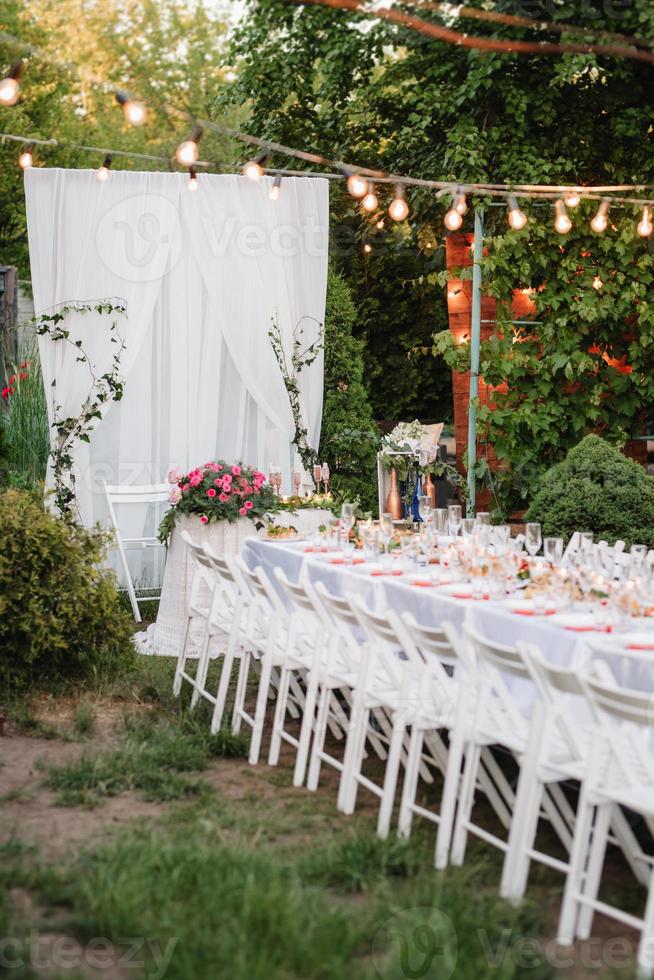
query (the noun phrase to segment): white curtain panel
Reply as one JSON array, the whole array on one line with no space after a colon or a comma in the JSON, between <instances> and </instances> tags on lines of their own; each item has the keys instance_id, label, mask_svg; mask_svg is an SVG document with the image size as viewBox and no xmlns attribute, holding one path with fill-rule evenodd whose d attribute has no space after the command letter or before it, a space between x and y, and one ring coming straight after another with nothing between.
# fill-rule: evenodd
<instances>
[{"instance_id":1,"label":"white curtain panel","mask_svg":"<svg viewBox=\"0 0 654 980\"><path fill-rule=\"evenodd\" d=\"M109 404L90 441L75 450L78 501L86 525L106 518L101 482L141 484L163 482L171 463L187 469L218 456L251 464L267 471L271 464L280 465L287 488L294 462L293 423L287 395L268 335L273 318L279 323L290 364L294 331L302 329L304 346L314 341L325 315L328 239L328 182L319 178L284 178L278 201L269 200L272 177L255 182L242 176L198 175L196 192L189 191L186 174L111 172L108 181L98 182L94 171L31 168L24 173L34 304L38 314L62 303L120 297L127 302L127 319L118 323L126 344L120 366L126 389L123 401ZM42 337L40 351L47 398L56 397L65 415L76 416L89 389L89 373L71 348ZM107 317L87 314L69 318L71 338L82 340L98 375L109 369L114 351ZM301 391L304 416L313 446L319 443L323 393L323 354L303 373Z\"/></svg>"}]
</instances>

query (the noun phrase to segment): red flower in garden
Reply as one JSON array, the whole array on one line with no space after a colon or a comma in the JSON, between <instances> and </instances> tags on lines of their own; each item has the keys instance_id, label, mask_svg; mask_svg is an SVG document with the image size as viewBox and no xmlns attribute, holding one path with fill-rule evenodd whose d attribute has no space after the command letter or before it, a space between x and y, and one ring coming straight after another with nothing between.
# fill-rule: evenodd
<instances>
[{"instance_id":1,"label":"red flower in garden","mask_svg":"<svg viewBox=\"0 0 654 980\"><path fill-rule=\"evenodd\" d=\"M239 515L241 516L245 516L247 515L247 511L245 507L241 507L239 510Z\"/></svg>"},{"instance_id":2,"label":"red flower in garden","mask_svg":"<svg viewBox=\"0 0 654 980\"><path fill-rule=\"evenodd\" d=\"M216 478L214 481L215 486L220 488L223 484L223 482L221 478Z\"/></svg>"},{"instance_id":3,"label":"red flower in garden","mask_svg":"<svg viewBox=\"0 0 654 980\"><path fill-rule=\"evenodd\" d=\"M5 386L2 390L1 394L2 398L6 400L14 393L14 389L10 386Z\"/></svg>"},{"instance_id":4,"label":"red flower in garden","mask_svg":"<svg viewBox=\"0 0 654 980\"><path fill-rule=\"evenodd\" d=\"M229 496L227 493L223 492L219 495L219 500L222 502L226 502L229 500Z\"/></svg>"},{"instance_id":5,"label":"red flower in garden","mask_svg":"<svg viewBox=\"0 0 654 980\"><path fill-rule=\"evenodd\" d=\"M235 476L240 476L241 472L241 467L239 466L233 466L232 469L232 474Z\"/></svg>"},{"instance_id":6,"label":"red flower in garden","mask_svg":"<svg viewBox=\"0 0 654 980\"><path fill-rule=\"evenodd\" d=\"M31 361L27 360L20 363L20 368L24 370L25 369L26 369L30 366L30 362Z\"/></svg>"},{"instance_id":7,"label":"red flower in garden","mask_svg":"<svg viewBox=\"0 0 654 980\"><path fill-rule=\"evenodd\" d=\"M200 519L202 524L207 524L209 519L208 518L206 515L202 515Z\"/></svg>"},{"instance_id":8,"label":"red flower in garden","mask_svg":"<svg viewBox=\"0 0 654 980\"><path fill-rule=\"evenodd\" d=\"M246 501L244 505L245 510L248 511L253 509L254 505L252 501Z\"/></svg>"},{"instance_id":9,"label":"red flower in garden","mask_svg":"<svg viewBox=\"0 0 654 980\"><path fill-rule=\"evenodd\" d=\"M26 380L28 377L28 373L26 372L21 372L19 375L19 380L22 381Z\"/></svg>"},{"instance_id":10,"label":"red flower in garden","mask_svg":"<svg viewBox=\"0 0 654 980\"><path fill-rule=\"evenodd\" d=\"M213 488L209 488L207 491L207 496L210 498L214 498L216 495L216 490Z\"/></svg>"}]
</instances>

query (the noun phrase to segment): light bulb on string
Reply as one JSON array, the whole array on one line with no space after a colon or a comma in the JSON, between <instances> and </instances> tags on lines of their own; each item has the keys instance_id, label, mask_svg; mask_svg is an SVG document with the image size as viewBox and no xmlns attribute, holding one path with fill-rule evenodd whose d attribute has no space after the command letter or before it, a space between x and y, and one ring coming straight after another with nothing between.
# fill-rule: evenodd
<instances>
[{"instance_id":1,"label":"light bulb on string","mask_svg":"<svg viewBox=\"0 0 654 980\"><path fill-rule=\"evenodd\" d=\"M405 195L404 186L400 183L395 184L394 197L388 209L389 216L395 221L401 221L407 219L409 212L409 207L405 199Z\"/></svg>"},{"instance_id":2,"label":"light bulb on string","mask_svg":"<svg viewBox=\"0 0 654 980\"><path fill-rule=\"evenodd\" d=\"M372 212L376 210L378 206L378 199L375 193L373 182L369 182L367 188L367 192L361 202L361 205L364 210L368 212Z\"/></svg>"},{"instance_id":3,"label":"light bulb on string","mask_svg":"<svg viewBox=\"0 0 654 980\"><path fill-rule=\"evenodd\" d=\"M576 208L579 204L581 199L579 193L575 190L569 190L564 193L564 202L566 207L572 209Z\"/></svg>"},{"instance_id":4,"label":"light bulb on string","mask_svg":"<svg viewBox=\"0 0 654 980\"><path fill-rule=\"evenodd\" d=\"M650 207L646 206L645 205L642 218L637 227L637 231L638 235L644 238L649 237L654 229L654 226L652 220L652 211Z\"/></svg>"},{"instance_id":5,"label":"light bulb on string","mask_svg":"<svg viewBox=\"0 0 654 980\"><path fill-rule=\"evenodd\" d=\"M453 204L454 209L462 216L463 216L467 213L468 209L466 198L466 194L462 192L458 192L454 199Z\"/></svg>"},{"instance_id":6,"label":"light bulb on string","mask_svg":"<svg viewBox=\"0 0 654 980\"><path fill-rule=\"evenodd\" d=\"M112 157L111 154L106 154L101 167L96 170L96 178L102 182L106 181L109 177L109 173L112 161Z\"/></svg>"},{"instance_id":7,"label":"light bulb on string","mask_svg":"<svg viewBox=\"0 0 654 980\"><path fill-rule=\"evenodd\" d=\"M20 154L18 161L20 167L24 170L33 166L34 162L33 153L35 144L31 141Z\"/></svg>"},{"instance_id":8,"label":"light bulb on string","mask_svg":"<svg viewBox=\"0 0 654 980\"><path fill-rule=\"evenodd\" d=\"M190 166L189 171L188 190L192 192L196 192L198 188L197 171L195 166Z\"/></svg>"},{"instance_id":9,"label":"light bulb on string","mask_svg":"<svg viewBox=\"0 0 654 980\"><path fill-rule=\"evenodd\" d=\"M243 175L254 181L258 181L264 174L264 168L269 156L268 154L262 154L261 156L253 160L248 161L244 166L242 170Z\"/></svg>"},{"instance_id":10,"label":"light bulb on string","mask_svg":"<svg viewBox=\"0 0 654 980\"><path fill-rule=\"evenodd\" d=\"M357 199L364 197L368 191L368 179L357 173L348 173L346 185L349 194L353 197Z\"/></svg>"},{"instance_id":11,"label":"light bulb on string","mask_svg":"<svg viewBox=\"0 0 654 980\"><path fill-rule=\"evenodd\" d=\"M560 234L566 234L570 232L572 228L572 222L567 213L565 204L563 200L560 199L556 201L554 206L556 215L555 220L555 230Z\"/></svg>"},{"instance_id":12,"label":"light bulb on string","mask_svg":"<svg viewBox=\"0 0 654 980\"><path fill-rule=\"evenodd\" d=\"M143 104L133 99L126 93L122 91L115 92L115 98L117 102L122 108L126 119L131 125L140 126L146 121L147 111Z\"/></svg>"},{"instance_id":13,"label":"light bulb on string","mask_svg":"<svg viewBox=\"0 0 654 980\"><path fill-rule=\"evenodd\" d=\"M20 86L19 81L22 71L22 62L18 61L11 65L8 75L0 81L0 104L7 106L11 106L16 104L18 100L20 92Z\"/></svg>"},{"instance_id":14,"label":"light bulb on string","mask_svg":"<svg viewBox=\"0 0 654 980\"><path fill-rule=\"evenodd\" d=\"M467 210L467 205L465 205L465 196L458 193L454 195L451 206L444 218L445 227L450 231L454 232L461 228L463 221L463 216ZM460 202L463 197L464 210L460 210Z\"/></svg>"},{"instance_id":15,"label":"light bulb on string","mask_svg":"<svg viewBox=\"0 0 654 980\"><path fill-rule=\"evenodd\" d=\"M385 226L385 223L383 218L382 218L377 221L375 227L379 230L383 230Z\"/></svg>"},{"instance_id":16,"label":"light bulb on string","mask_svg":"<svg viewBox=\"0 0 654 980\"><path fill-rule=\"evenodd\" d=\"M520 210L517 199L513 194L508 197L508 221L511 228L515 230L520 230L526 226L528 220L526 215Z\"/></svg>"},{"instance_id":17,"label":"light bulb on string","mask_svg":"<svg viewBox=\"0 0 654 980\"><path fill-rule=\"evenodd\" d=\"M282 179L280 174L276 175L274 180L273 185L269 193L269 198L274 201L278 200L280 196L281 188L281 183Z\"/></svg>"},{"instance_id":18,"label":"light bulb on string","mask_svg":"<svg viewBox=\"0 0 654 980\"><path fill-rule=\"evenodd\" d=\"M193 165L197 162L199 154L199 149L198 145L203 133L203 129L201 125L196 125L188 139L184 141L177 147L176 154L176 158L179 163L185 166L189 166Z\"/></svg>"},{"instance_id":19,"label":"light bulb on string","mask_svg":"<svg viewBox=\"0 0 654 980\"><path fill-rule=\"evenodd\" d=\"M363 250L364 254L368 255L372 253L373 249L372 245L369 243L365 243L363 246Z\"/></svg>"},{"instance_id":20,"label":"light bulb on string","mask_svg":"<svg viewBox=\"0 0 654 980\"><path fill-rule=\"evenodd\" d=\"M603 199L595 216L591 222L591 227L593 231L599 234L603 233L606 229L608 225L608 213L610 205L610 201L607 199Z\"/></svg>"}]
</instances>

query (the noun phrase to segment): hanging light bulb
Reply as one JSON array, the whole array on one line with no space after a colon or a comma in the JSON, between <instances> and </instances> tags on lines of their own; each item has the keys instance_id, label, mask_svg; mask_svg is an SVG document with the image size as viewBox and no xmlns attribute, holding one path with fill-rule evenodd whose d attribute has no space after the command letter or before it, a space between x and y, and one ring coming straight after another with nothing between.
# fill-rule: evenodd
<instances>
[{"instance_id":1,"label":"hanging light bulb","mask_svg":"<svg viewBox=\"0 0 654 980\"><path fill-rule=\"evenodd\" d=\"M96 178L100 181L105 182L109 177L109 173L112 161L112 157L111 154L106 154L101 167L96 170Z\"/></svg>"},{"instance_id":2,"label":"hanging light bulb","mask_svg":"<svg viewBox=\"0 0 654 980\"><path fill-rule=\"evenodd\" d=\"M405 195L404 186L400 183L396 183L394 193L394 198L389 207L388 213L393 220L398 222L406 219L409 213L409 207L405 199Z\"/></svg>"},{"instance_id":3,"label":"hanging light bulb","mask_svg":"<svg viewBox=\"0 0 654 980\"><path fill-rule=\"evenodd\" d=\"M188 190L192 192L196 192L198 188L197 171L195 166L191 166L189 169L189 173Z\"/></svg>"},{"instance_id":4,"label":"hanging light bulb","mask_svg":"<svg viewBox=\"0 0 654 980\"><path fill-rule=\"evenodd\" d=\"M452 206L443 219L443 223L448 231L458 231L463 223L463 216L457 208L458 199L456 196L452 202Z\"/></svg>"},{"instance_id":5,"label":"hanging light bulb","mask_svg":"<svg viewBox=\"0 0 654 980\"><path fill-rule=\"evenodd\" d=\"M560 199L556 201L554 206L556 214L555 221L555 230L560 234L566 234L570 232L572 228L572 223L567 213L565 204L563 200Z\"/></svg>"},{"instance_id":6,"label":"hanging light bulb","mask_svg":"<svg viewBox=\"0 0 654 980\"><path fill-rule=\"evenodd\" d=\"M22 62L18 61L11 65L8 76L0 80L0 104L8 106L15 105L18 100L20 89L19 81L22 71Z\"/></svg>"},{"instance_id":7,"label":"hanging light bulb","mask_svg":"<svg viewBox=\"0 0 654 980\"><path fill-rule=\"evenodd\" d=\"M376 228L379 230L383 230L385 226L385 223L383 217L376 222Z\"/></svg>"},{"instance_id":8,"label":"hanging light bulb","mask_svg":"<svg viewBox=\"0 0 654 980\"><path fill-rule=\"evenodd\" d=\"M276 175L274 180L273 185L270 191L269 196L271 200L275 201L279 199L281 190L281 183L282 179L280 174Z\"/></svg>"},{"instance_id":9,"label":"hanging light bulb","mask_svg":"<svg viewBox=\"0 0 654 980\"><path fill-rule=\"evenodd\" d=\"M367 255L371 253L372 253L373 249L371 244L366 242L363 246L363 252Z\"/></svg>"},{"instance_id":10,"label":"hanging light bulb","mask_svg":"<svg viewBox=\"0 0 654 980\"><path fill-rule=\"evenodd\" d=\"M454 202L454 206L456 210L459 214L463 216L467 213L468 207L465 193L459 192L456 197Z\"/></svg>"},{"instance_id":11,"label":"hanging light bulb","mask_svg":"<svg viewBox=\"0 0 654 980\"><path fill-rule=\"evenodd\" d=\"M378 206L378 199L374 190L374 184L370 181L367 186L367 192L362 200L361 205L364 210L368 212L372 212L376 210Z\"/></svg>"},{"instance_id":12,"label":"hanging light bulb","mask_svg":"<svg viewBox=\"0 0 654 980\"><path fill-rule=\"evenodd\" d=\"M576 208L579 204L581 199L579 193L575 190L567 190L564 195L564 202L566 207L572 209Z\"/></svg>"},{"instance_id":13,"label":"hanging light bulb","mask_svg":"<svg viewBox=\"0 0 654 980\"><path fill-rule=\"evenodd\" d=\"M122 91L117 91L115 95L116 100L123 110L126 119L131 125L138 126L142 125L145 121L147 114L147 110L143 104L133 99L126 93Z\"/></svg>"},{"instance_id":14,"label":"hanging light bulb","mask_svg":"<svg viewBox=\"0 0 654 980\"><path fill-rule=\"evenodd\" d=\"M244 166L242 170L243 175L254 181L258 181L264 174L264 168L269 156L268 154L263 154L256 159L248 161Z\"/></svg>"},{"instance_id":15,"label":"hanging light bulb","mask_svg":"<svg viewBox=\"0 0 654 980\"><path fill-rule=\"evenodd\" d=\"M203 132L202 126L196 125L188 139L181 143L177 148L176 153L176 157L179 163L186 166L194 165L198 161L199 151L198 145Z\"/></svg>"},{"instance_id":16,"label":"hanging light bulb","mask_svg":"<svg viewBox=\"0 0 654 980\"><path fill-rule=\"evenodd\" d=\"M652 212L650 207L646 206L644 209L642 218L637 227L638 234L642 237L649 237L654 229L654 226L652 222Z\"/></svg>"},{"instance_id":17,"label":"hanging light bulb","mask_svg":"<svg viewBox=\"0 0 654 980\"><path fill-rule=\"evenodd\" d=\"M593 288L598 291L602 289L604 284L600 276L596 274L593 281Z\"/></svg>"},{"instance_id":18,"label":"hanging light bulb","mask_svg":"<svg viewBox=\"0 0 654 980\"><path fill-rule=\"evenodd\" d=\"M27 169L33 166L34 161L33 154L35 144L31 141L20 154L18 160L19 166L23 169Z\"/></svg>"},{"instance_id":19,"label":"hanging light bulb","mask_svg":"<svg viewBox=\"0 0 654 980\"><path fill-rule=\"evenodd\" d=\"M508 206L509 210L508 215L508 221L511 228L515 230L520 230L526 226L528 220L527 217L520 209L516 198L513 194L508 197Z\"/></svg>"},{"instance_id":20,"label":"hanging light bulb","mask_svg":"<svg viewBox=\"0 0 654 980\"><path fill-rule=\"evenodd\" d=\"M367 194L369 185L367 179L358 173L349 173L347 179L346 187L351 196L358 199L363 197Z\"/></svg>"},{"instance_id":21,"label":"hanging light bulb","mask_svg":"<svg viewBox=\"0 0 654 980\"><path fill-rule=\"evenodd\" d=\"M595 216L591 222L591 227L593 231L599 234L604 232L606 230L608 223L608 214L610 203L608 199L604 199L600 204L599 208Z\"/></svg>"}]
</instances>

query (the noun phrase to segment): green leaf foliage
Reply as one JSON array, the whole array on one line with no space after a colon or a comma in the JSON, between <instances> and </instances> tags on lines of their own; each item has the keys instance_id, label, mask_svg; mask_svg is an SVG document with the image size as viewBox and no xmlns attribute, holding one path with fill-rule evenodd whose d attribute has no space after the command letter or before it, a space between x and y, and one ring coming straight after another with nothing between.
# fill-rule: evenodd
<instances>
[{"instance_id":1,"label":"green leaf foliage","mask_svg":"<svg viewBox=\"0 0 654 980\"><path fill-rule=\"evenodd\" d=\"M363 509L376 507L376 453L379 442L379 435L363 380L364 372L363 343L353 336L353 328L357 318L357 312L349 286L342 276L330 269L328 279L327 302L325 325L325 360L324 401L319 458L329 464L332 490L340 497L359 498Z\"/></svg>"},{"instance_id":2,"label":"green leaf foliage","mask_svg":"<svg viewBox=\"0 0 654 980\"><path fill-rule=\"evenodd\" d=\"M43 509L31 494L11 489L0 493L0 679L0 690L20 689L32 684L50 686L87 678L95 674L115 675L130 665L135 655L131 640L132 623L129 616L120 606L114 576L101 566L105 539L101 534L71 528Z\"/></svg>"},{"instance_id":3,"label":"green leaf foliage","mask_svg":"<svg viewBox=\"0 0 654 980\"><path fill-rule=\"evenodd\" d=\"M597 540L606 540L611 545L618 539L624 540L627 546L637 542L654 548L654 482L637 463L628 459L617 449L596 435L590 435L569 451L564 461L549 469L537 482L535 494L526 515L526 520L542 522L543 536L562 536L567 540L575 530L593 532Z\"/></svg>"}]
</instances>

